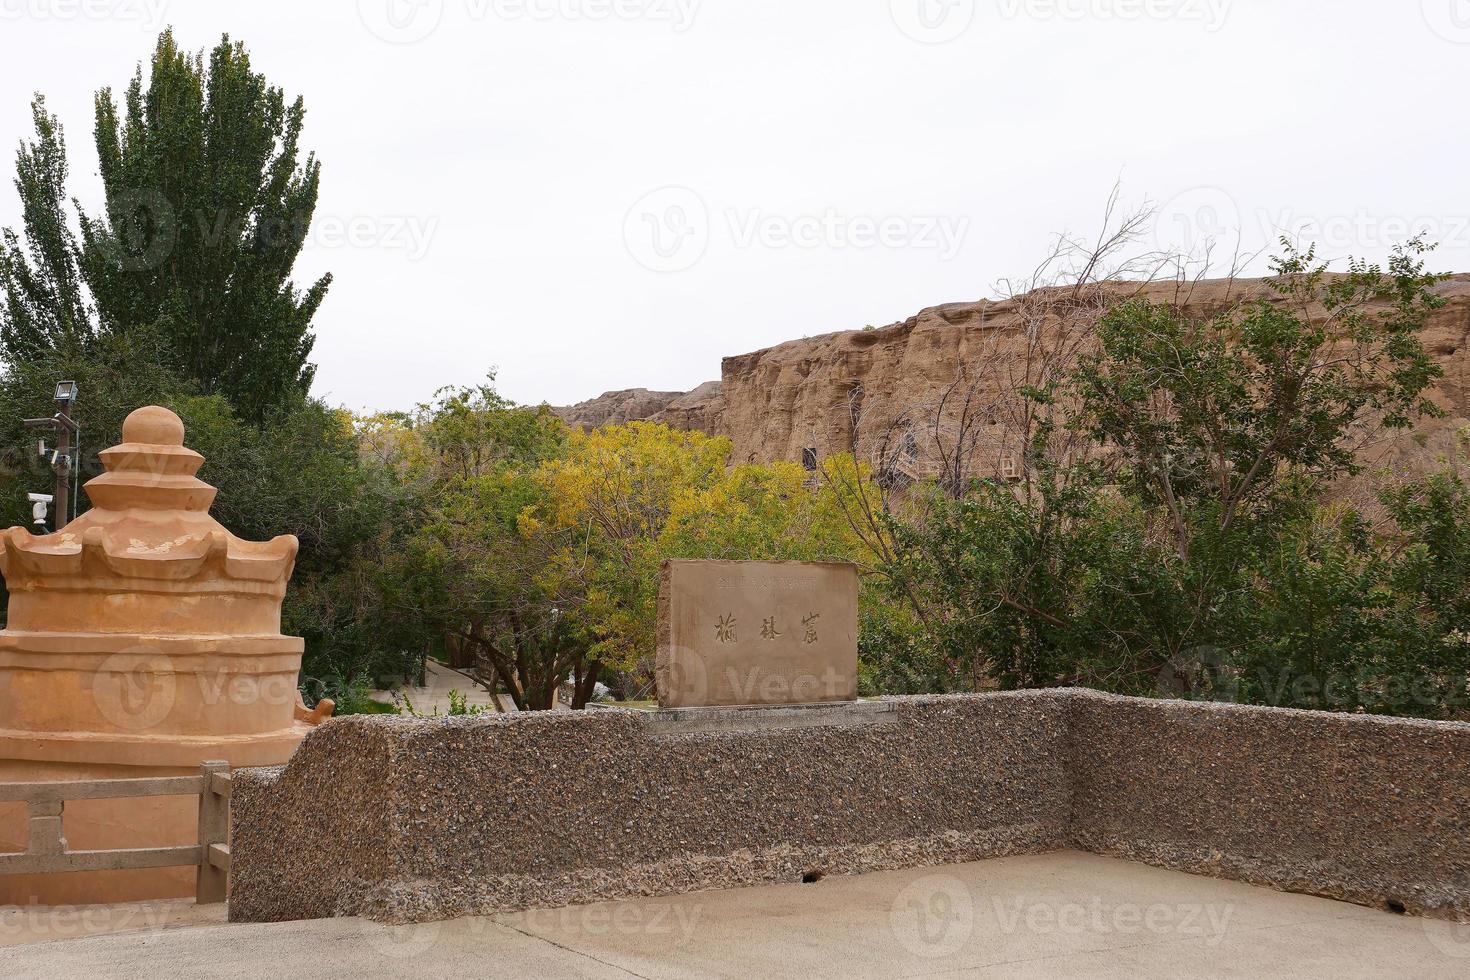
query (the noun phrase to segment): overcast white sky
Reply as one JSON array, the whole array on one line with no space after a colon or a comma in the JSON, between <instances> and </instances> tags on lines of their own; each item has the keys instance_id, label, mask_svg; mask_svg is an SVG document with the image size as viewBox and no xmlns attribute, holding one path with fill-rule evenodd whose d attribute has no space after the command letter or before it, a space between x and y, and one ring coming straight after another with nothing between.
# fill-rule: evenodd
<instances>
[{"instance_id":1,"label":"overcast white sky","mask_svg":"<svg viewBox=\"0 0 1470 980\"><path fill-rule=\"evenodd\" d=\"M317 321L318 393L353 408L407 408L444 384L472 383L497 366L501 390L520 401L566 403L625 386L683 390L718 376L720 358L801 336L900 320L926 306L993 295L997 280L1029 271L1056 231L1090 232L1113 183L1121 178L1126 199L1160 204L1159 244L1188 248L1213 231L1257 249L1284 228L1323 240L1325 253L1380 258L1413 227L1444 241L1435 267L1470 271L1467 93L1470 89L1470 0L311 0L0 0L0 224L18 223L10 150L29 133L28 96L41 89L68 128L75 192L89 205L99 198L90 128L93 90L123 84L168 23L186 48L211 46L223 31L248 43L256 68L308 105L305 142L325 164L313 241L298 267L303 282L329 269L336 279Z\"/></svg>"}]
</instances>

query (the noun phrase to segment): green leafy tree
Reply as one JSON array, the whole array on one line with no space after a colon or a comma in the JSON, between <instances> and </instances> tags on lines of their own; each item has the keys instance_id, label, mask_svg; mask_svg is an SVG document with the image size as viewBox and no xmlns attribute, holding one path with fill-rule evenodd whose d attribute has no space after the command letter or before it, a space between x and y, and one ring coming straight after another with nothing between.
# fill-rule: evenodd
<instances>
[{"instance_id":1,"label":"green leafy tree","mask_svg":"<svg viewBox=\"0 0 1470 980\"><path fill-rule=\"evenodd\" d=\"M1273 295L1197 319L1170 305L1125 301L1100 319L1093 348L1053 384L1025 394L1056 411L1028 440L1028 480L1015 485L974 481L956 498L936 490L915 521L895 520L893 559L885 571L896 596L918 597L924 635L953 685L969 669L972 687L993 681L1007 687L1081 683L1118 691L1444 716L1462 701L1467 673L1457 565L1464 553L1453 521L1461 500L1455 481L1445 476L1389 498L1403 552L1393 557L1361 514L1326 504L1334 481L1361 471L1359 447L1380 429L1401 428L1436 410L1424 395L1439 373L1418 336L1430 312L1442 304L1420 258L1425 246L1412 241L1384 269L1361 262L1334 276L1307 253L1289 251L1274 264ZM1084 434L1094 448L1075 463L1047 452L1052 435Z\"/></svg>"},{"instance_id":2,"label":"green leafy tree","mask_svg":"<svg viewBox=\"0 0 1470 980\"><path fill-rule=\"evenodd\" d=\"M1081 405L1075 421L1118 455L1122 478L1140 498L1167 510L1176 551L1187 562L1195 532L1189 511L1205 507L1219 530L1228 532L1238 520L1266 510L1287 479L1325 481L1361 470L1356 451L1373 427L1404 428L1419 414L1438 414L1423 393L1441 374L1418 336L1430 312L1444 303L1431 289L1442 277L1425 273L1420 255L1427 249L1418 240L1396 251L1388 269L1356 261L1345 275L1331 275L1313 255L1291 249L1273 263L1272 294L1206 320L1191 319L1175 307L1139 301L1124 303L1105 315L1098 332L1100 351L1082 358L1072 379Z\"/></svg>"},{"instance_id":3,"label":"green leafy tree","mask_svg":"<svg viewBox=\"0 0 1470 980\"><path fill-rule=\"evenodd\" d=\"M321 167L311 153L301 160L300 139L306 113L301 98L288 103L283 92L252 70L246 48L225 38L205 57L180 51L170 31L161 34L145 77L141 66L118 102L107 87L96 95L95 144L105 198L101 212L91 216L77 206L80 232L73 232L66 211L67 158L63 129L39 96L32 106L37 138L19 148L16 183L22 206L23 235L7 228L0 254L0 284L5 296L0 336L8 362L32 359L47 351L86 345L95 337L150 329L163 339L164 363L208 394L223 394L242 417L259 425L276 407L292 406L308 394L313 374L311 322L330 285L330 275L300 289L291 277L316 207Z\"/></svg>"},{"instance_id":4,"label":"green leafy tree","mask_svg":"<svg viewBox=\"0 0 1470 980\"><path fill-rule=\"evenodd\" d=\"M422 637L434 637L452 665L473 671L489 691L503 694L521 710L544 710L555 706L558 687L573 677L577 707L590 698L601 668L583 628L581 595L567 590L556 576L546 574L553 555L566 545L565 535L531 531L520 523L523 512L544 504L544 492L535 475L541 463L559 453L564 438L561 423L545 409L515 406L486 384L460 389L445 389L408 419L378 419L370 437L376 446L385 448L422 495L424 513L399 552L386 563L394 591L388 600L403 620L416 623Z\"/></svg>"},{"instance_id":5,"label":"green leafy tree","mask_svg":"<svg viewBox=\"0 0 1470 980\"><path fill-rule=\"evenodd\" d=\"M82 218L83 267L103 330L123 331L154 323L169 342L174 365L208 392L224 394L248 420L261 420L270 408L308 392L314 369L308 360L314 340L309 327L331 281L328 275L301 291L290 278L317 202L320 166L313 155L298 160L305 107L300 97L288 104L282 91L252 69L245 46L225 38L205 58L181 51L168 30L159 39L145 84L141 66L127 88L120 107L108 88L96 98L96 148L106 197L105 216Z\"/></svg>"},{"instance_id":6,"label":"green leafy tree","mask_svg":"<svg viewBox=\"0 0 1470 980\"><path fill-rule=\"evenodd\" d=\"M66 212L67 155L63 129L58 119L46 111L44 97L37 95L31 106L36 135L35 141L22 144L17 153L15 187L20 200L24 239L9 227L0 232L0 290L5 295L0 317L0 342L7 360L18 363L56 350L76 351L86 346L94 336L95 326L80 269L80 250Z\"/></svg>"}]
</instances>

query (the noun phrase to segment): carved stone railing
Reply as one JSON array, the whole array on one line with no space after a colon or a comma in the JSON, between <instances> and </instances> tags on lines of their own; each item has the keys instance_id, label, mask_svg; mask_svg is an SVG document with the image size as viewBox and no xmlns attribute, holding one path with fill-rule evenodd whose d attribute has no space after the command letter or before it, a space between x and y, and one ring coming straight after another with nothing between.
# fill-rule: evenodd
<instances>
[{"instance_id":1,"label":"carved stone railing","mask_svg":"<svg viewBox=\"0 0 1470 980\"><path fill-rule=\"evenodd\" d=\"M30 837L26 852L0 854L0 875L146 869L197 865L197 902L222 903L226 897L230 855L228 840L229 802L232 780L228 762L205 761L198 776L76 780L45 782L0 782L0 802L25 802L28 807ZM199 796L198 844L181 846L71 851L63 834L63 809L66 801L171 796Z\"/></svg>"}]
</instances>

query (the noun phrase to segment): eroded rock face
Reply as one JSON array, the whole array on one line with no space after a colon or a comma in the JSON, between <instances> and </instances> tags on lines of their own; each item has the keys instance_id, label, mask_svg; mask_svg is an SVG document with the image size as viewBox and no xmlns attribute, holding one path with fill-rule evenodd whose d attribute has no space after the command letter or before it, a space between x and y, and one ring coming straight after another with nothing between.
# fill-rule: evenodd
<instances>
[{"instance_id":1,"label":"eroded rock face","mask_svg":"<svg viewBox=\"0 0 1470 980\"><path fill-rule=\"evenodd\" d=\"M726 436L732 440L731 463L801 460L806 449L819 458L848 450L875 464L877 454L899 450L906 429L920 430L913 448L920 471L930 450L923 433L937 419L951 430L964 406L953 390L963 369L963 389L978 389L970 411L980 414L979 456L999 468L1006 458L1004 409L992 424L992 402L1005 400L1000 389L1016 387L1026 359L1031 330L1049 331L1055 316L1036 317L1038 293L1012 299L948 304L925 309L909 319L882 328L844 331L801 339L722 360L722 377L685 394L621 390L556 412L567 421L589 426L641 418ZM1470 425L1470 274L1457 274L1437 288L1447 305L1433 314L1422 338L1446 373L1431 397L1448 413L1446 418L1422 420L1414 429L1365 448L1371 464L1417 472L1454 453L1456 434ZM1171 283L1109 287L1116 298L1137 294L1158 302L1175 301L1192 314L1210 315L1245 297L1270 295L1263 280L1198 282L1183 288Z\"/></svg>"},{"instance_id":2,"label":"eroded rock face","mask_svg":"<svg viewBox=\"0 0 1470 980\"><path fill-rule=\"evenodd\" d=\"M724 409L721 381L709 381L673 400L652 416L651 420L665 423L675 428L704 431L713 434L722 434L721 426Z\"/></svg>"},{"instance_id":3,"label":"eroded rock face","mask_svg":"<svg viewBox=\"0 0 1470 980\"><path fill-rule=\"evenodd\" d=\"M586 429L647 419L661 411L664 407L684 395L679 392L659 392L641 388L606 392L598 397L565 407L553 407L552 411L570 426Z\"/></svg>"}]
</instances>

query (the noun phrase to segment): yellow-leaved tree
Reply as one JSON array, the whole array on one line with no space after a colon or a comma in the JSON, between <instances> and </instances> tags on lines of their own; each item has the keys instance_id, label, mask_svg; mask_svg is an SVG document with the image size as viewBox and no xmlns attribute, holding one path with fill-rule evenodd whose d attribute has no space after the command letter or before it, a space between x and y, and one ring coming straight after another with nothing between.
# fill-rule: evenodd
<instances>
[{"instance_id":1,"label":"yellow-leaved tree","mask_svg":"<svg viewBox=\"0 0 1470 980\"><path fill-rule=\"evenodd\" d=\"M523 511L519 526L525 535L555 535L564 543L544 569L544 587L551 593L579 593L585 601L581 613L593 638L592 656L632 680L623 693L647 690L654 648L659 563L666 558L859 560L864 549L829 488L814 481L801 466L784 462L726 468L731 445L726 439L643 421L571 434L561 457L542 464L543 503Z\"/></svg>"}]
</instances>

